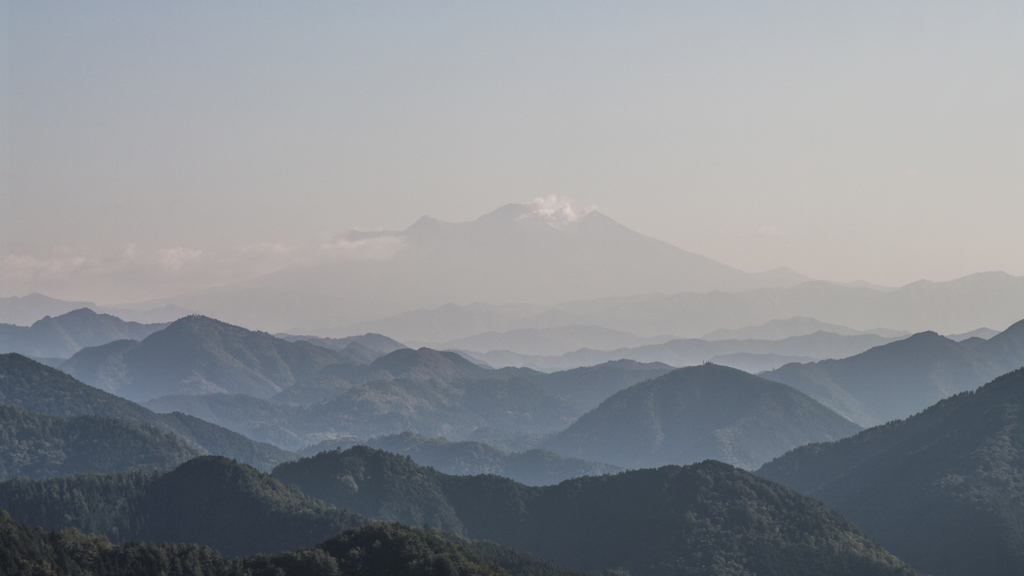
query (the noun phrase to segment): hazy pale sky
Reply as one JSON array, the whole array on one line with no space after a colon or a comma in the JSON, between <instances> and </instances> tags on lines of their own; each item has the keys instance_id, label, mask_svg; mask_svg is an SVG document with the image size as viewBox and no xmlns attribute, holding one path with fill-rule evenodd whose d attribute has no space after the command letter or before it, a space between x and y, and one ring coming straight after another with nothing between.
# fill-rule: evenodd
<instances>
[{"instance_id":1,"label":"hazy pale sky","mask_svg":"<svg viewBox=\"0 0 1024 576\"><path fill-rule=\"evenodd\" d=\"M469 220L505 204L556 194L597 210L642 233L750 272L786 265L815 278L899 285L922 278L943 280L990 269L1024 275L1024 5L1020 2L346 2L2 2L0 266L4 296L38 289L56 296L114 302L164 295L273 269L322 245L321 240L352 228L403 229L425 214L447 221Z\"/></svg>"}]
</instances>

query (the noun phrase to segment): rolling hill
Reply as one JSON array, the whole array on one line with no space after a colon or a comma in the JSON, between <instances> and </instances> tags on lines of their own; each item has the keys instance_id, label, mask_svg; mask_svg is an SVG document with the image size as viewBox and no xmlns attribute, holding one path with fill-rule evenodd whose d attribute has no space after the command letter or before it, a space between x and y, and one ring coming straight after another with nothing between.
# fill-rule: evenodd
<instances>
[{"instance_id":1,"label":"rolling hill","mask_svg":"<svg viewBox=\"0 0 1024 576\"><path fill-rule=\"evenodd\" d=\"M148 401L145 406L159 412L182 412L215 423L258 440L295 450L326 439L347 437L368 438L410 431L426 436L465 440L479 427L501 429L512 435L548 433L563 429L577 417L615 391L669 371L669 366L625 361L548 375L525 369L492 370L475 365L457 354L424 349L400 349L374 361L369 366L329 365L312 378L300 382L269 400L226 394L167 396Z\"/></svg>"},{"instance_id":2,"label":"rolling hill","mask_svg":"<svg viewBox=\"0 0 1024 576\"><path fill-rule=\"evenodd\" d=\"M201 316L188 316L172 323L164 329L150 335L140 342L122 340L101 346L81 350L61 366L63 370L88 384L134 401L143 401L161 396L177 394L240 393L267 399L298 381L312 376L327 365L352 361L341 352L330 350L305 342L289 342L261 332L254 332Z\"/></svg>"},{"instance_id":3,"label":"rolling hill","mask_svg":"<svg viewBox=\"0 0 1024 576\"><path fill-rule=\"evenodd\" d=\"M1024 320L988 339L972 338L957 342L930 332L920 333L906 339L875 348L849 358L806 364L791 364L763 374L764 378L787 384L811 396L842 415L864 426L870 426L915 414L943 398L978 387L999 375L1024 366Z\"/></svg>"},{"instance_id":4,"label":"rolling hill","mask_svg":"<svg viewBox=\"0 0 1024 576\"><path fill-rule=\"evenodd\" d=\"M129 401L89 386L60 371L43 365L17 354L0 354L0 405L17 406L36 413L64 417L86 415L107 416L156 427L176 435L203 453L224 455L266 470L281 462L294 458L294 454L271 445L255 442L242 435L191 416L180 413L158 414Z\"/></svg>"},{"instance_id":5,"label":"rolling hill","mask_svg":"<svg viewBox=\"0 0 1024 576\"><path fill-rule=\"evenodd\" d=\"M508 453L481 442L462 441L455 442L440 438L429 438L409 432L399 434L362 440L355 438L324 441L301 451L304 456L313 456L323 451L335 449L342 450L357 445L362 445L396 454L408 456L421 466L428 466L446 474L457 475L471 475L488 474L502 476L530 486L552 485L574 477L598 475L621 471L621 467L564 456L539 449Z\"/></svg>"},{"instance_id":6,"label":"rolling hill","mask_svg":"<svg viewBox=\"0 0 1024 576\"><path fill-rule=\"evenodd\" d=\"M630 387L610 397L564 430L548 438L540 446L556 453L633 468L692 463L712 458L751 470L801 444L844 438L859 431L860 427L826 408L811 398L789 387L734 369L708 364L673 371L654 379Z\"/></svg>"},{"instance_id":7,"label":"rolling hill","mask_svg":"<svg viewBox=\"0 0 1024 576\"><path fill-rule=\"evenodd\" d=\"M161 412L177 411L194 415L256 439L292 449L299 449L324 439L352 436L366 438L410 431L429 436L442 436L455 439L467 438L476 429L489 426L529 433L552 432L563 428L574 420L577 410L567 401L551 394L539 384L525 379L459 379L449 382L427 379L398 378L372 381L352 387L319 403L308 406L298 406L241 395L170 396L149 401L146 406Z\"/></svg>"},{"instance_id":8,"label":"rolling hill","mask_svg":"<svg viewBox=\"0 0 1024 576\"><path fill-rule=\"evenodd\" d=\"M530 487L497 476L450 476L416 465L411 460L361 446L342 452L332 451L276 467L274 476L334 505L373 517L431 526L521 549L571 568L589 571L621 569L637 576L669 573L786 575L821 574L913 574L909 568L869 540L837 513L792 491L722 463L709 461L685 467L674 466L564 481L556 486Z\"/></svg>"},{"instance_id":9,"label":"rolling hill","mask_svg":"<svg viewBox=\"0 0 1024 576\"><path fill-rule=\"evenodd\" d=\"M756 473L828 503L889 549L922 570L937 576L964 576L976 574L1007 576L1024 572L1024 482L1024 369L999 377L975 391L958 393L907 419L872 428L838 442L801 446L763 466Z\"/></svg>"}]
</instances>

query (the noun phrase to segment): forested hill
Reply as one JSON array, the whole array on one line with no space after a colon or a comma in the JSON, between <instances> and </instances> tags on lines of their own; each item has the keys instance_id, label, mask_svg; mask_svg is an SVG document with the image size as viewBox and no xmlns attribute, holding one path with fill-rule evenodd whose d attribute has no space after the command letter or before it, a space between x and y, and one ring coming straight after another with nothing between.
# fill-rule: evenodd
<instances>
[{"instance_id":1,"label":"forested hill","mask_svg":"<svg viewBox=\"0 0 1024 576\"><path fill-rule=\"evenodd\" d=\"M0 358L0 405L18 406L33 412L54 416L101 415L153 426L173 433L203 453L224 455L266 470L281 462L291 459L296 455L271 445L255 442L239 434L191 416L178 413L158 414L134 403L82 383L64 373L17 354L2 354Z\"/></svg>"},{"instance_id":2,"label":"forested hill","mask_svg":"<svg viewBox=\"0 0 1024 576\"><path fill-rule=\"evenodd\" d=\"M918 568L938 576L966 576L976 574L1003 576L1024 574L1024 374L1024 370L1018 370L998 378L974 392L966 392L947 399L910 418L869 429L839 442L800 447L765 465L756 473L820 499L834 507L889 549Z\"/></svg>"},{"instance_id":3,"label":"forested hill","mask_svg":"<svg viewBox=\"0 0 1024 576\"><path fill-rule=\"evenodd\" d=\"M347 528L365 525L368 520L354 514L333 508L248 466L215 456L204 456L190 461L169 472L130 472L101 475L91 474L32 481L17 479L0 483L0 508L7 510L19 522L48 529L76 528L86 532L105 535L115 542L142 541L199 543L211 546L226 556L241 556L260 552L271 553L310 545Z\"/></svg>"},{"instance_id":4,"label":"forested hill","mask_svg":"<svg viewBox=\"0 0 1024 576\"><path fill-rule=\"evenodd\" d=\"M877 347L851 357L805 364L790 364L760 375L768 379L787 384L813 397L842 415L864 426L871 426L913 415L946 397L976 388L1000 375L1024 366L1024 319L989 339L971 338L958 342L931 332L915 334L909 338Z\"/></svg>"},{"instance_id":5,"label":"forested hill","mask_svg":"<svg viewBox=\"0 0 1024 576\"><path fill-rule=\"evenodd\" d=\"M54 572L39 570L30 574L76 574L76 566L91 570L90 574L220 574L265 576L379 574L439 576L501 575L505 572L481 561L480 557L505 569L509 576L585 576L540 558L490 542L470 541L443 534L446 541L405 527L371 522L360 516L328 506L252 468L218 457L206 456L185 463L171 472L134 472L110 474L88 474L33 481L22 479L0 482L0 574L19 574L9 569L11 562L39 557L31 555L50 546L59 559L62 544L76 560L75 549L88 559L95 554L108 559L100 564L78 565L73 563ZM265 555L259 563L231 564L242 571L204 572L222 565L217 553L201 546L210 546L226 556L278 553L268 560ZM47 529L75 529L109 538L119 548L75 533L50 535L28 530L9 519L5 510L18 522ZM338 562L333 562L317 551L279 552L312 545L329 538L317 546ZM172 546L130 543L140 541L189 543Z\"/></svg>"},{"instance_id":6,"label":"forested hill","mask_svg":"<svg viewBox=\"0 0 1024 576\"><path fill-rule=\"evenodd\" d=\"M87 472L108 472L132 470L169 470L190 459L200 455L199 451L173 434L154 427L116 418L88 415L65 418L38 414L13 406L0 406L0 480L14 477L43 478Z\"/></svg>"},{"instance_id":7,"label":"forested hill","mask_svg":"<svg viewBox=\"0 0 1024 576\"><path fill-rule=\"evenodd\" d=\"M132 543L112 546L106 538L86 536L77 531L47 532L17 522L0 509L0 574L12 576L135 576L146 574L165 576L372 576L507 576L502 569L481 559L463 545L395 524L379 524L349 529L308 549L237 559L225 559L209 548L194 544Z\"/></svg>"},{"instance_id":8,"label":"forested hill","mask_svg":"<svg viewBox=\"0 0 1024 576\"><path fill-rule=\"evenodd\" d=\"M687 574L827 575L913 574L912 570L870 540L836 512L791 490L713 460L686 467L675 466L568 480L555 486L529 487L498 476L450 476L417 465L409 459L361 446L343 452L331 451L276 467L274 476L334 505L375 517L452 530L534 553L569 567L588 571L624 569L637 576L672 573Z\"/></svg>"},{"instance_id":9,"label":"forested hill","mask_svg":"<svg viewBox=\"0 0 1024 576\"><path fill-rule=\"evenodd\" d=\"M628 467L653 467L669 464L688 464L710 458L751 469L793 448L807 443L838 439L857 433L861 428L793 388L728 367L706 364L676 370L654 379L637 384L613 395L564 430L545 441L541 446L556 453Z\"/></svg>"}]
</instances>

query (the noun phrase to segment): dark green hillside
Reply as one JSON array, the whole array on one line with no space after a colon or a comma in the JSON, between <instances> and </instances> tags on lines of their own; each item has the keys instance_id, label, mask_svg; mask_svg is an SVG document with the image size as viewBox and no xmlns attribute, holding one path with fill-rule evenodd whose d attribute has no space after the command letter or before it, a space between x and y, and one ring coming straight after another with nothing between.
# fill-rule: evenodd
<instances>
[{"instance_id":1,"label":"dark green hillside","mask_svg":"<svg viewBox=\"0 0 1024 576\"><path fill-rule=\"evenodd\" d=\"M193 544L167 544L133 543L114 545L102 537L90 537L74 530L48 533L16 522L5 512L0 509L0 574L16 576L356 576L501 576L506 573L500 568L483 560L463 545L395 524L376 523L365 527L349 529L311 548L268 555L262 554L242 559L225 559L209 548ZM558 576L572 576L571 571L550 572ZM530 576L546 576L542 571Z\"/></svg>"},{"instance_id":2,"label":"dark green hillside","mask_svg":"<svg viewBox=\"0 0 1024 576\"><path fill-rule=\"evenodd\" d=\"M10 540L13 523L3 510L24 524L52 529L72 528L106 537L129 552L124 557L111 556L101 565L90 564L97 575L110 564L125 574L205 573L220 556L202 544L214 547L226 555L270 553L327 540L312 551L287 552L247 559L227 574L264 574L280 576L275 566L290 574L383 574L418 574L417 570L438 574L499 574L503 572L478 560L480 556L506 569L513 576L583 576L529 554L492 543L465 541L452 536L438 537L396 525L372 524L355 514L331 508L251 468L216 457L204 457L188 462L171 473L139 472L69 476L38 481L18 479L0 483L0 574L19 573L6 570L17 557L5 555L25 550L18 539ZM130 543L134 541L183 542L174 546ZM74 541L99 542L76 533ZM118 552L104 541L104 552Z\"/></svg>"},{"instance_id":3,"label":"dark green hillside","mask_svg":"<svg viewBox=\"0 0 1024 576\"><path fill-rule=\"evenodd\" d=\"M543 442L540 446L556 453L628 467L654 467L666 464L685 464L712 459L751 469L797 446L811 442L838 439L856 433L860 428L807 396L787 386L766 380L735 369L707 364L701 366L679 369L652 380L635 385L614 395L566 429Z\"/></svg>"},{"instance_id":4,"label":"dark green hillside","mask_svg":"<svg viewBox=\"0 0 1024 576\"><path fill-rule=\"evenodd\" d=\"M0 406L0 480L16 476L42 478L88 472L111 472L137 469L154 470L167 470L201 454L197 450L174 435L154 427L120 419L92 415L65 418L36 414L14 406Z\"/></svg>"},{"instance_id":5,"label":"dark green hillside","mask_svg":"<svg viewBox=\"0 0 1024 576\"><path fill-rule=\"evenodd\" d=\"M910 416L953 394L974 389L1000 375L1024 366L1024 320L988 340L977 338L956 342L932 332L924 332L903 340L877 347L852 357L807 364L790 364L760 375L768 379L787 384L813 397L837 412L864 426L870 426Z\"/></svg>"},{"instance_id":6,"label":"dark green hillside","mask_svg":"<svg viewBox=\"0 0 1024 576\"><path fill-rule=\"evenodd\" d=\"M345 511L332 508L248 466L219 457L205 456L190 461L167 473L133 473L71 476L33 482L18 480L0 483L0 508L8 510L19 522L48 529L75 528L107 536L116 542L143 541L199 543L210 546L229 557L263 552L270 553L309 545L350 527L364 525L365 519Z\"/></svg>"},{"instance_id":7,"label":"dark green hillside","mask_svg":"<svg viewBox=\"0 0 1024 576\"><path fill-rule=\"evenodd\" d=\"M321 453L313 457L279 465L273 472L274 477L287 484L298 486L303 492L337 507L342 508L370 517L417 526L426 524L439 530L467 536L466 531L457 513L448 501L444 491L447 476L417 464L410 459L358 446L343 452L331 451Z\"/></svg>"},{"instance_id":8,"label":"dark green hillside","mask_svg":"<svg viewBox=\"0 0 1024 576\"><path fill-rule=\"evenodd\" d=\"M836 512L795 492L725 464L711 461L684 467L674 466L569 480L555 486L529 487L498 476L450 476L417 465L409 459L357 446L344 452L328 452L277 467L273 475L331 503L386 519L438 522L448 529L461 529L469 538L484 539L526 551L576 569L592 571L623 568L636 576L663 574L853 575L912 574L911 570L867 538Z\"/></svg>"},{"instance_id":9,"label":"dark green hillside","mask_svg":"<svg viewBox=\"0 0 1024 576\"><path fill-rule=\"evenodd\" d=\"M134 322L126 322L114 316L106 314L99 314L87 308L81 308L56 317L47 316L27 327L4 324L0 324L0 353L16 352L27 356L68 358L83 348L102 345L118 340L140 340L158 330L164 328L168 324L141 324Z\"/></svg>"},{"instance_id":10,"label":"dark green hillside","mask_svg":"<svg viewBox=\"0 0 1024 576\"><path fill-rule=\"evenodd\" d=\"M82 350L61 366L63 370L91 385L136 401L142 401L165 395L212 393L242 393L264 398L269 397L300 380L311 377L326 365L347 361L343 354L304 342L288 342L262 332L251 331L201 316L184 317L137 343L116 342L104 346Z\"/></svg>"},{"instance_id":11,"label":"dark green hillside","mask_svg":"<svg viewBox=\"0 0 1024 576\"><path fill-rule=\"evenodd\" d=\"M896 554L925 571L940 576L982 574L998 576L1024 573L1024 369L998 378L974 392L959 393L908 419L872 428L838 442L800 447L765 465L757 474L799 490L831 505Z\"/></svg>"},{"instance_id":12,"label":"dark green hillside","mask_svg":"<svg viewBox=\"0 0 1024 576\"><path fill-rule=\"evenodd\" d=\"M53 416L69 416L96 415L113 417L153 426L173 433L201 452L227 456L263 469L271 469L275 464L294 458L293 454L271 445L255 442L237 433L181 413L157 414L134 403L84 384L60 371L43 365L17 354L0 354L0 405L18 406L30 411Z\"/></svg>"}]
</instances>

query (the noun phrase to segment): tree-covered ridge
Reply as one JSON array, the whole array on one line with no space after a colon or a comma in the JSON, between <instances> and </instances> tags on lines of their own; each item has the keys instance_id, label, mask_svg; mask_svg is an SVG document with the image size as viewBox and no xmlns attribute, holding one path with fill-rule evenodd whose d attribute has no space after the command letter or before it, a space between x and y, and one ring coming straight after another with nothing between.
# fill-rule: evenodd
<instances>
[{"instance_id":1,"label":"tree-covered ridge","mask_svg":"<svg viewBox=\"0 0 1024 576\"><path fill-rule=\"evenodd\" d=\"M813 397L837 412L863 426L872 426L913 415L954 394L975 389L1000 375L1024 366L1024 319L989 339L971 338L957 342L932 332L923 332L906 339L876 347L851 357L806 364L790 364L763 374L765 378L787 384Z\"/></svg>"},{"instance_id":2,"label":"tree-covered ridge","mask_svg":"<svg viewBox=\"0 0 1024 576\"><path fill-rule=\"evenodd\" d=\"M172 433L191 445L201 453L223 455L266 470L279 463L293 458L294 454L268 444L255 442L235 432L182 413L157 414L137 404L82 383L62 371L48 367L18 354L0 354L0 405L18 406L30 411L51 416L71 416L92 415L107 416L153 426Z\"/></svg>"},{"instance_id":3,"label":"tree-covered ridge","mask_svg":"<svg viewBox=\"0 0 1024 576\"><path fill-rule=\"evenodd\" d=\"M13 406L0 406L0 479L22 476L32 478L41 478L89 472L112 472L138 469L147 470L169 470L190 459L201 455L197 450L174 435L154 427L116 418L89 415L64 418L38 414Z\"/></svg>"},{"instance_id":4,"label":"tree-covered ridge","mask_svg":"<svg viewBox=\"0 0 1024 576\"><path fill-rule=\"evenodd\" d=\"M833 506L893 552L922 570L941 576L993 575L998 576L1024 573L1024 370L1017 370L996 379L974 392L965 392L942 401L916 416L870 429L838 442L800 447L765 465L757 474L799 490Z\"/></svg>"},{"instance_id":5,"label":"tree-covered ridge","mask_svg":"<svg viewBox=\"0 0 1024 576\"><path fill-rule=\"evenodd\" d=\"M261 554L239 559L226 559L210 548L192 544L129 543L114 546L105 538L87 536L76 530L49 532L30 528L13 520L9 514L0 509L0 573L13 576L339 576L506 576L501 568L483 560L463 545L396 524L379 523L347 530L312 547L269 555Z\"/></svg>"},{"instance_id":6,"label":"tree-covered ridge","mask_svg":"<svg viewBox=\"0 0 1024 576\"><path fill-rule=\"evenodd\" d=\"M89 534L100 535L128 549L190 550L187 558L196 558L197 545L210 546L227 556L278 552L316 544L346 528L365 526L369 520L324 504L247 466L216 457L200 457L171 472L131 472L111 474L86 474L41 480L17 479L0 483L0 508L9 511L12 517L28 525L54 529L76 529ZM468 541L449 534L439 535L506 569L513 576L582 576L575 572L523 552L492 543ZM192 543L175 547L131 544L140 541ZM317 552L302 551L300 557L317 559ZM442 552L450 549L435 542L429 546ZM201 558L212 556L208 548ZM287 560L289 552L279 556Z\"/></svg>"},{"instance_id":7,"label":"tree-covered ridge","mask_svg":"<svg viewBox=\"0 0 1024 576\"><path fill-rule=\"evenodd\" d=\"M271 553L310 545L349 527L365 525L366 519L351 513L333 508L248 466L219 457L205 456L189 461L168 473L132 473L70 476L34 482L19 480L0 483L0 508L8 509L18 521L51 529L75 528L110 537L114 542L142 541L203 543L228 556L239 556L260 552Z\"/></svg>"},{"instance_id":8,"label":"tree-covered ridge","mask_svg":"<svg viewBox=\"0 0 1024 576\"><path fill-rule=\"evenodd\" d=\"M722 463L710 461L683 467L674 466L567 480L555 486L531 487L497 476L450 476L415 464L412 460L364 447L355 447L343 452L328 452L278 466L273 475L329 503L373 517L416 524L422 523L529 552L568 567L588 571L624 568L634 575L679 574L858 574L913 574L912 570L861 533L837 513L823 505L783 487Z\"/></svg>"}]
</instances>

